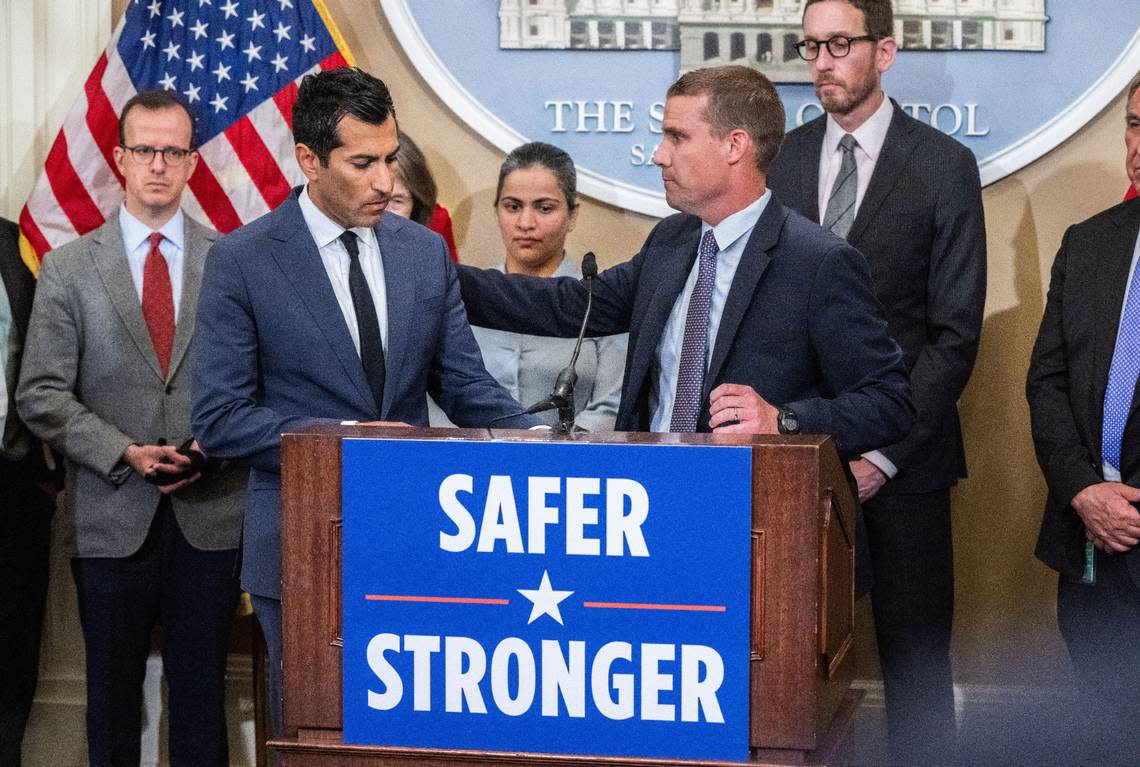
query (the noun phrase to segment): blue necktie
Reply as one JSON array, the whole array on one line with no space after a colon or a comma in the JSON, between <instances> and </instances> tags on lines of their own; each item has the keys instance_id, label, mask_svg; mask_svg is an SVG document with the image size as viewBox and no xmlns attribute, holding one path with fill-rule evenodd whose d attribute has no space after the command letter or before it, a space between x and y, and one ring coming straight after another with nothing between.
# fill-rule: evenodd
<instances>
[{"instance_id":1,"label":"blue necktie","mask_svg":"<svg viewBox=\"0 0 1140 767\"><path fill-rule=\"evenodd\" d=\"M696 432L706 365L711 298L715 281L718 246L710 228L703 236L698 250L699 264L697 280L689 300L679 365L679 370L670 425L670 432Z\"/></svg>"},{"instance_id":2,"label":"blue necktie","mask_svg":"<svg viewBox=\"0 0 1140 767\"><path fill-rule=\"evenodd\" d=\"M1140 372L1140 267L1132 273L1127 302L1120 323L1110 370L1104 402L1102 450L1102 459L1119 470L1121 461L1121 442Z\"/></svg>"}]
</instances>

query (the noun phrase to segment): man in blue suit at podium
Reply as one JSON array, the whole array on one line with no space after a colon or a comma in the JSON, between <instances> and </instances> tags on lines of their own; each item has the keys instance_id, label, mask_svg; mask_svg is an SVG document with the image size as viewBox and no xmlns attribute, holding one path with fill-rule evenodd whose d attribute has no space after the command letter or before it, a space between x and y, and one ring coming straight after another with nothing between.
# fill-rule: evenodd
<instances>
[{"instance_id":1,"label":"man in blue suit at podium","mask_svg":"<svg viewBox=\"0 0 1140 767\"><path fill-rule=\"evenodd\" d=\"M914 417L899 348L888 335L884 312L874 295L866 259L850 245L782 205L766 187L766 171L784 136L784 111L774 86L761 74L740 65L690 71L671 86L664 106L661 143L652 158L661 170L668 204L681 212L660 221L634 258L598 274L588 335L630 334L623 389L616 425L617 430L666 432L819 433L832 435L843 458L904 437ZM463 296L473 324L538 335L575 336L584 317L587 293L581 281L572 278L542 279L460 266Z\"/></svg>"},{"instance_id":2,"label":"man in blue suit at podium","mask_svg":"<svg viewBox=\"0 0 1140 767\"><path fill-rule=\"evenodd\" d=\"M252 467L243 536L242 586L250 593L269 648L271 719L277 732L282 726L281 687L280 439L281 433L318 422L389 421L427 426L427 392L459 426L484 426L498 417L503 428L528 428L538 421L518 414L522 407L487 373L461 303L456 273L442 237L411 221L384 213L392 192L398 146L396 117L389 91L381 81L354 67L310 75L302 82L292 116L297 160L308 181L276 210L219 241L210 251L204 274L195 345L194 432L208 456L249 461Z\"/></svg>"}]
</instances>

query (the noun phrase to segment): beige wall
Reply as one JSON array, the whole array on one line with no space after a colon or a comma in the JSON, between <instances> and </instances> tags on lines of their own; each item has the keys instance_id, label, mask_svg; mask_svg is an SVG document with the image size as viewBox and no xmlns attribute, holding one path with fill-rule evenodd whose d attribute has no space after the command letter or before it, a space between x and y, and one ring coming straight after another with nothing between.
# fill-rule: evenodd
<instances>
[{"instance_id":1,"label":"beige wall","mask_svg":"<svg viewBox=\"0 0 1140 767\"><path fill-rule=\"evenodd\" d=\"M1028 168L987 188L984 193L989 247L989 287L983 340L976 371L962 402L971 475L955 492L957 603L955 658L959 683L1051 685L1064 670L1064 655L1053 619L1055 578L1031 555L1045 490L1032 453L1023 387L1029 353L1043 307L1049 268L1065 227L1119 201L1126 184L1122 159L1123 100L1121 96L1076 136ZM402 125L425 150L440 187L442 201L452 212L462 260L489 265L502 256L490 208L501 153L467 127L430 91L403 53L375 0L326 0L332 14L362 66L386 80L393 92ZM584 199L577 230L569 242L573 253L593 249L604 266L633 255L654 220ZM875 673L868 612L863 604L859 657L864 676ZM113 0L113 11L117 20L126 0Z\"/></svg>"}]
</instances>

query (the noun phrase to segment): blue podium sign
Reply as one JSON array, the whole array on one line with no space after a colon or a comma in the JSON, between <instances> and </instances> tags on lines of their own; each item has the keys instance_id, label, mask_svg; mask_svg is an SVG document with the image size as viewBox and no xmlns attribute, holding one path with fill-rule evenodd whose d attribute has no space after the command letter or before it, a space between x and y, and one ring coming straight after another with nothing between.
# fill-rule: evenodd
<instances>
[{"instance_id":1,"label":"blue podium sign","mask_svg":"<svg viewBox=\"0 0 1140 767\"><path fill-rule=\"evenodd\" d=\"M748 759L751 450L745 447L654 446L345 439L343 446L343 705L344 743L638 757L743 760Z\"/></svg>"}]
</instances>

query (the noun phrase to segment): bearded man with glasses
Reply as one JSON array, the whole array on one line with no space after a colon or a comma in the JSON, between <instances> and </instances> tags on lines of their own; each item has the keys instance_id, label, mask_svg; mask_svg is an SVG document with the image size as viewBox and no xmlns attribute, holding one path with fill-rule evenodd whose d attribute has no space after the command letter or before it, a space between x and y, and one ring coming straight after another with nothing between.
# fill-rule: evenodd
<instances>
[{"instance_id":1,"label":"bearded man with glasses","mask_svg":"<svg viewBox=\"0 0 1140 767\"><path fill-rule=\"evenodd\" d=\"M199 291L207 251L218 235L187 217L180 208L182 193L197 164L191 113L172 93L142 91L124 105L114 160L124 182L124 203L103 226L45 256L32 310L16 402L27 427L67 459L64 512L85 647L87 678L87 734L90 765L139 765L143 684L154 625L162 626L163 673L168 687L170 765L228 765L223 683L229 631L238 598L237 553L247 471L205 460L190 428L189 344L194 331Z\"/></svg>"},{"instance_id":2,"label":"bearded man with glasses","mask_svg":"<svg viewBox=\"0 0 1140 767\"><path fill-rule=\"evenodd\" d=\"M901 441L880 446L850 462L865 514L874 580L871 596L885 690L892 765L933 765L954 763L955 719L950 649L954 589L950 488L967 473L957 403L973 369L982 323L986 278L986 244L979 174L973 153L953 139L911 117L883 93L881 77L893 65L897 48L891 0L806 0L803 19L804 38L795 48L807 62L824 115L789 133L769 172L769 184L789 206L845 239L867 257L877 296L886 309L890 332L901 347L917 412L915 424Z\"/></svg>"}]
</instances>

